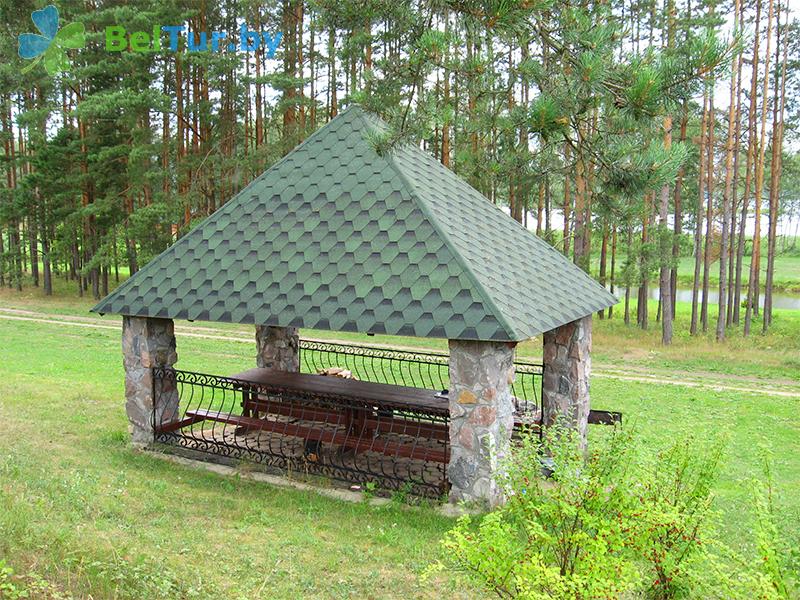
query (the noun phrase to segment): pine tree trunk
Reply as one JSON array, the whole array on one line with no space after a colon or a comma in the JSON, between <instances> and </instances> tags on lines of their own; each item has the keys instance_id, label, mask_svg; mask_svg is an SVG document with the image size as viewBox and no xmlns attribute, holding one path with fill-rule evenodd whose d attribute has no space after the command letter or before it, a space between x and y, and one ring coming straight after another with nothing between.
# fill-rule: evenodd
<instances>
[{"instance_id":1,"label":"pine tree trunk","mask_svg":"<svg viewBox=\"0 0 800 600\"><path fill-rule=\"evenodd\" d=\"M705 187L706 133L708 98L707 91L704 91L701 123L700 127L698 181L698 198L695 216L694 254L695 262L694 266L690 331L691 335L696 335L698 331L698 308L700 288L701 257L702 249L703 208L705 204Z\"/></svg>"},{"instance_id":2,"label":"pine tree trunk","mask_svg":"<svg viewBox=\"0 0 800 600\"><path fill-rule=\"evenodd\" d=\"M779 196L782 167L782 158L785 100L785 84L788 54L787 41L783 41L783 56L780 76L778 72L778 64L781 46L780 4L778 10L775 67L776 89L773 104L772 143L769 200L768 253L764 300L763 323L762 329L765 334L772 321L772 303L776 246ZM787 8L787 18L784 28L788 28L788 5Z\"/></svg>"},{"instance_id":3,"label":"pine tree trunk","mask_svg":"<svg viewBox=\"0 0 800 600\"><path fill-rule=\"evenodd\" d=\"M610 286L610 290L613 295L615 292L615 275L616 259L617 237L617 230L616 226L612 226L612 234L611 257ZM608 307L608 320L613 317L613 305Z\"/></svg>"},{"instance_id":4,"label":"pine tree trunk","mask_svg":"<svg viewBox=\"0 0 800 600\"><path fill-rule=\"evenodd\" d=\"M571 203L572 203L571 196L569 171L570 151L570 146L565 143L564 154L564 163L565 167L564 182L564 188L563 211L564 216L563 237L563 253L568 257L570 249L570 225Z\"/></svg>"},{"instance_id":5,"label":"pine tree trunk","mask_svg":"<svg viewBox=\"0 0 800 600\"><path fill-rule=\"evenodd\" d=\"M175 54L175 73L176 81L175 85L176 101L176 125L177 129L176 134L177 144L175 169L178 174L177 188L178 196L184 196L185 205L184 210L183 226L188 228L191 218L191 208L189 204L189 200L185 195L185 181L181 166L186 155L185 135L187 130L184 109L184 93L183 89L184 83L183 63L180 52Z\"/></svg>"},{"instance_id":6,"label":"pine tree trunk","mask_svg":"<svg viewBox=\"0 0 800 600\"><path fill-rule=\"evenodd\" d=\"M683 233L682 195L685 172L683 166L681 166L677 175L673 196L674 211L672 257L673 263L670 276L670 287L672 295L671 303L673 320L674 320L677 301L678 271L678 266L681 253L681 240ZM688 115L688 104L684 100L680 126L680 142L684 143L687 137Z\"/></svg>"},{"instance_id":7,"label":"pine tree trunk","mask_svg":"<svg viewBox=\"0 0 800 600\"><path fill-rule=\"evenodd\" d=\"M284 53L283 70L286 77L292 80L283 90L283 111L282 154L287 154L292 148L295 142L297 125L297 105L296 98L297 94L294 81L297 76L297 41L296 34L297 28L296 19L297 9L296 4L303 0L283 0L282 13L282 18Z\"/></svg>"},{"instance_id":8,"label":"pine tree trunk","mask_svg":"<svg viewBox=\"0 0 800 600\"><path fill-rule=\"evenodd\" d=\"M551 191L551 187L549 181L549 174L545 174L545 197L544 201L545 205L545 210L544 214L545 222L544 232L546 241L551 244L553 243L552 229L551 226L552 212Z\"/></svg>"},{"instance_id":9,"label":"pine tree trunk","mask_svg":"<svg viewBox=\"0 0 800 600\"><path fill-rule=\"evenodd\" d=\"M14 219L11 223L11 233L9 243L10 248L13 248L12 256L13 272L13 279L16 290L20 292L22 291L23 270L22 265L22 245L19 227L19 223Z\"/></svg>"},{"instance_id":10,"label":"pine tree trunk","mask_svg":"<svg viewBox=\"0 0 800 600\"><path fill-rule=\"evenodd\" d=\"M40 212L39 207L42 200L34 194L32 195L33 203L32 209L28 215L28 243L30 259L31 273L32 279L35 287L40 287L39 250L39 237L44 225L38 221ZM41 110L43 103L41 89L38 85L31 91L29 109ZM36 125L39 134L44 138L46 133L46 124L43 119L38 119ZM28 157L27 161L28 167L28 172L32 173L34 169L32 160L34 153L28 145ZM28 125L28 137L30 141L30 132L33 125Z\"/></svg>"},{"instance_id":11,"label":"pine tree trunk","mask_svg":"<svg viewBox=\"0 0 800 600\"><path fill-rule=\"evenodd\" d=\"M42 264L43 286L43 293L48 296L52 295L52 269L50 257L50 242L47 224L47 212L41 197L38 186L34 188L34 197L37 201L39 209L39 221L41 225Z\"/></svg>"},{"instance_id":12,"label":"pine tree trunk","mask_svg":"<svg viewBox=\"0 0 800 600\"><path fill-rule=\"evenodd\" d=\"M34 215L38 212L37 208L35 205L33 208L34 213L28 216L28 236L30 259L31 274L34 286L39 288L40 282L39 263L38 240L38 229L35 217Z\"/></svg>"},{"instance_id":13,"label":"pine tree trunk","mask_svg":"<svg viewBox=\"0 0 800 600\"><path fill-rule=\"evenodd\" d=\"M726 326L730 328L734 323L734 307L740 298L741 289L736 286L736 269L738 253L737 218L739 207L738 201L741 134L741 89L743 57L741 49L738 53L736 80L736 96L735 119L732 189L731 202L731 217L729 251L729 272L728 276L729 286ZM741 30L743 10L740 5L739 18L739 24Z\"/></svg>"},{"instance_id":14,"label":"pine tree trunk","mask_svg":"<svg viewBox=\"0 0 800 600\"><path fill-rule=\"evenodd\" d=\"M451 164L450 122L444 122L442 129L441 158L441 162L445 167L450 168ZM449 107L450 103L450 74L448 70L445 70L444 75L443 97L444 95L443 103L445 107Z\"/></svg>"},{"instance_id":15,"label":"pine tree trunk","mask_svg":"<svg viewBox=\"0 0 800 600\"><path fill-rule=\"evenodd\" d=\"M736 53L732 60L730 89L728 113L728 126L726 138L725 171L725 185L723 195L721 244L720 253L718 299L718 312L716 328L716 338L718 342L724 341L725 335L727 301L728 251L728 238L732 210L731 206L733 189L733 161L735 130L737 83L736 84L738 58L740 54ZM735 0L734 17L734 32L738 31L739 0Z\"/></svg>"},{"instance_id":16,"label":"pine tree trunk","mask_svg":"<svg viewBox=\"0 0 800 600\"><path fill-rule=\"evenodd\" d=\"M706 143L707 156L706 161L706 175L707 179L706 190L707 203L706 218L706 234L704 247L703 268L703 290L701 312L702 331L707 333L708 325L709 288L711 254L713 239L713 221L714 181L715 120L714 107L714 83L713 80L709 95L708 126L708 133Z\"/></svg>"},{"instance_id":17,"label":"pine tree trunk","mask_svg":"<svg viewBox=\"0 0 800 600\"><path fill-rule=\"evenodd\" d=\"M575 194L574 220L575 224L574 233L573 256L574 263L589 273L588 236L589 224L586 217L588 202L588 194L587 179L589 173L585 156L583 155L584 133L579 131L578 136L579 138L576 153L575 185L576 189Z\"/></svg>"},{"instance_id":18,"label":"pine tree trunk","mask_svg":"<svg viewBox=\"0 0 800 600\"><path fill-rule=\"evenodd\" d=\"M255 131L254 140L256 149L260 148L264 142L263 103L261 78L262 74L262 64L265 53L263 47L259 46L259 49L255 53L254 59L255 63L255 75L256 79L255 88L255 117L253 127ZM262 25L261 10L256 6L256 22L260 29ZM248 92L248 101L250 96Z\"/></svg>"},{"instance_id":19,"label":"pine tree trunk","mask_svg":"<svg viewBox=\"0 0 800 600\"><path fill-rule=\"evenodd\" d=\"M337 87L336 56L335 44L336 34L335 29L331 27L328 40L328 67L329 79L328 86L329 94L328 121L338 115Z\"/></svg>"},{"instance_id":20,"label":"pine tree trunk","mask_svg":"<svg viewBox=\"0 0 800 600\"><path fill-rule=\"evenodd\" d=\"M649 296L650 259L649 252L645 249L648 245L650 233L649 231L650 217L652 209L653 201L649 192L645 198L645 207L642 222L642 230L641 237L642 251L640 255L640 279L637 297L637 322L643 330L647 330L649 325L649 308L648 304Z\"/></svg>"},{"instance_id":21,"label":"pine tree trunk","mask_svg":"<svg viewBox=\"0 0 800 600\"><path fill-rule=\"evenodd\" d=\"M660 271L659 309L662 327L662 344L667 345L671 344L673 333L673 320L674 316L672 282L671 255L674 251L674 243L669 237L668 217L670 193L669 185L665 184L662 188L659 209L659 249ZM666 0L666 27L665 36L667 49L672 49L674 45L675 19L675 0ZM663 121L663 142L665 150L671 150L672 144L673 115L666 115Z\"/></svg>"},{"instance_id":22,"label":"pine tree trunk","mask_svg":"<svg viewBox=\"0 0 800 600\"><path fill-rule=\"evenodd\" d=\"M130 238L126 229L125 235L125 239L128 259L129 272L131 276L138 272L139 268L138 263L137 251L136 246L134 241L130 239Z\"/></svg>"},{"instance_id":23,"label":"pine tree trunk","mask_svg":"<svg viewBox=\"0 0 800 600\"><path fill-rule=\"evenodd\" d=\"M668 237L668 224L667 219L668 215L670 194L669 185L665 184L661 190L659 213L659 238L660 282L659 298L661 310L662 338L662 344L667 345L671 344L673 333L673 326L672 321L673 317L672 300L670 258L672 247L671 241ZM672 125L673 121L671 116L666 116L663 121L663 142L665 150L670 151L672 144Z\"/></svg>"},{"instance_id":24,"label":"pine tree trunk","mask_svg":"<svg viewBox=\"0 0 800 600\"><path fill-rule=\"evenodd\" d=\"M309 21L309 50L308 54L309 60L310 98L311 99L309 112L310 130L313 131L317 128L317 94L316 81L318 72L317 63L316 40L316 21L313 6L310 6Z\"/></svg>"},{"instance_id":25,"label":"pine tree trunk","mask_svg":"<svg viewBox=\"0 0 800 600\"><path fill-rule=\"evenodd\" d=\"M625 325L630 325L630 281L626 281L624 305L624 321ZM627 224L627 229L626 246L628 253L627 260L631 261L630 254L633 242L633 233L631 224Z\"/></svg>"},{"instance_id":26,"label":"pine tree trunk","mask_svg":"<svg viewBox=\"0 0 800 600\"><path fill-rule=\"evenodd\" d=\"M608 225L604 222L603 227L603 231L599 267L599 282L604 288L606 285L606 277L608 238ZM605 319L605 311L603 310L598 311L598 315L601 319Z\"/></svg>"},{"instance_id":27,"label":"pine tree trunk","mask_svg":"<svg viewBox=\"0 0 800 600\"><path fill-rule=\"evenodd\" d=\"M764 59L764 73L760 130L756 163L754 200L755 204L755 221L753 243L753 251L748 288L748 298L743 335L749 336L753 315L759 315L760 265L761 225L761 210L764 178L767 110L769 94L771 47L771 34L774 11L774 5L773 0L769 0L766 45Z\"/></svg>"},{"instance_id":28,"label":"pine tree trunk","mask_svg":"<svg viewBox=\"0 0 800 600\"><path fill-rule=\"evenodd\" d=\"M545 198L545 183L543 179L539 184L538 191L537 214L536 235L541 237L542 233L542 225L544 208Z\"/></svg>"},{"instance_id":29,"label":"pine tree trunk","mask_svg":"<svg viewBox=\"0 0 800 600\"><path fill-rule=\"evenodd\" d=\"M739 226L739 236L737 252L736 279L736 299L734 305L733 323L738 325L740 320L741 290L743 285L742 276L745 242L745 231L753 177L756 147L757 97L760 32L760 21L762 4L761 0L757 0L755 21L751 81L748 112L748 144L745 170L745 180L742 204L742 211ZM746 300L749 305L749 296Z\"/></svg>"}]
</instances>

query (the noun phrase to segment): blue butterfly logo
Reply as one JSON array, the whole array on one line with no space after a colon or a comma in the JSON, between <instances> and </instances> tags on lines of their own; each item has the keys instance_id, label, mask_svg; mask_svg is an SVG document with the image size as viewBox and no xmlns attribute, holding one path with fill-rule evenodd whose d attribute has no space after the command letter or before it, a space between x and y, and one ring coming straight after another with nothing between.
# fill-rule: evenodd
<instances>
[{"instance_id":1,"label":"blue butterfly logo","mask_svg":"<svg viewBox=\"0 0 800 600\"><path fill-rule=\"evenodd\" d=\"M58 9L52 4L43 9L35 11L31 14L32 21L41 34L25 33L18 36L18 53L21 58L35 61L21 71L26 74L42 61L48 74L53 75L69 68L70 62L65 50L85 47L85 28L83 23L79 22L68 23L60 31L58 27L59 21Z\"/></svg>"}]
</instances>

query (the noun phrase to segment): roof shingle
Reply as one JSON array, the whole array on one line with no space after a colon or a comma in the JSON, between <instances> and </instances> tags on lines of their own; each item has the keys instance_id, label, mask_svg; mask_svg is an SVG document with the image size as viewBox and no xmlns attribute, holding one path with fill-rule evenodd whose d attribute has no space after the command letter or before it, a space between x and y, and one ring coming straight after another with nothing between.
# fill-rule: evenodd
<instances>
[{"instance_id":1,"label":"roof shingle","mask_svg":"<svg viewBox=\"0 0 800 600\"><path fill-rule=\"evenodd\" d=\"M563 255L516 222L435 159L415 146L402 146L381 157L373 148L367 137L386 126L354 105L336 117L93 308L93 312L418 336L507 341L520 341L614 304L616 299Z\"/></svg>"}]
</instances>

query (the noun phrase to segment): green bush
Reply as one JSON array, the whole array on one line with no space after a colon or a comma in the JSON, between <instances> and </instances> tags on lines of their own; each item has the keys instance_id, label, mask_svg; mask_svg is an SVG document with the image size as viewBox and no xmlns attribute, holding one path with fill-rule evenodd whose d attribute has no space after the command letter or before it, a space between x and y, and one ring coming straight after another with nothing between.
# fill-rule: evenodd
<instances>
[{"instance_id":1,"label":"green bush","mask_svg":"<svg viewBox=\"0 0 800 600\"><path fill-rule=\"evenodd\" d=\"M541 441L535 435L524 436L505 468L502 483L508 495L508 501L503 507L483 517L475 527L470 517L464 516L444 540L444 547L454 567L470 573L474 579L502 597L541 598L587 598L617 596L633 589L637 579L635 570L627 555L624 515L629 514L631 497L627 490L632 456L630 438L622 429L614 429L603 445L584 457L571 430L564 430ZM550 480L541 476L545 464L554 471Z\"/></svg>"},{"instance_id":2,"label":"green bush","mask_svg":"<svg viewBox=\"0 0 800 600\"><path fill-rule=\"evenodd\" d=\"M756 522L755 531L758 563L760 567L760 573L768 589L775 592L776 598L792 598L792 591L797 592L798 560L798 548L792 545L781 534L775 507L770 455L767 450L762 450L763 458L763 479L753 479L752 484Z\"/></svg>"},{"instance_id":3,"label":"green bush","mask_svg":"<svg viewBox=\"0 0 800 600\"><path fill-rule=\"evenodd\" d=\"M507 495L507 504L479 518L463 516L443 540L445 559L433 568L459 570L499 597L532 599L647 598L791 598L796 590L790 566L791 546L781 537L772 506L772 490L770 482L757 484L753 510L756 520L754 545L760 557L747 559L720 542L716 534L712 492L721 463L723 443L718 440L702 443L689 435L677 440L651 457L645 457L632 433L616 427L594 442L588 455L581 451L572 430L554 427L542 441L535 434L522 437L505 464L500 481ZM541 473L552 472L548 479Z\"/></svg>"},{"instance_id":4,"label":"green bush","mask_svg":"<svg viewBox=\"0 0 800 600\"><path fill-rule=\"evenodd\" d=\"M687 436L658 453L654 460L639 467L637 480L630 490L635 500L634 508L626 518L631 522L628 541L647 565L645 579L650 582L646 591L648 596L661 599L673 598L681 594L688 582L687 567L706 541L712 505L712 488L718 472L722 449L720 441L704 447L691 436Z\"/></svg>"}]
</instances>

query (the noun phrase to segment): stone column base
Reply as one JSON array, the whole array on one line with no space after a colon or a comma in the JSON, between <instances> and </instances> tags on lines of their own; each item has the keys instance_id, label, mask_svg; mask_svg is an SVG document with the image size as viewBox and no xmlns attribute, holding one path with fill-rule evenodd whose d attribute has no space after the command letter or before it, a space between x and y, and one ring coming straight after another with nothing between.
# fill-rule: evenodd
<instances>
[{"instance_id":1,"label":"stone column base","mask_svg":"<svg viewBox=\"0 0 800 600\"><path fill-rule=\"evenodd\" d=\"M588 316L564 325L544 334L544 369L542 390L543 422L546 427L560 421L577 430L583 447L585 448L590 406L589 381L591 368L591 345L592 315Z\"/></svg>"},{"instance_id":2,"label":"stone column base","mask_svg":"<svg viewBox=\"0 0 800 600\"><path fill-rule=\"evenodd\" d=\"M137 445L144 445L152 443L154 438L154 424L171 422L179 418L178 392L173 382L160 382L154 385L152 367L172 367L177 361L176 345L173 321L169 319L124 316L122 337L123 363L125 370L125 382L126 410L132 442Z\"/></svg>"},{"instance_id":3,"label":"stone column base","mask_svg":"<svg viewBox=\"0 0 800 600\"><path fill-rule=\"evenodd\" d=\"M450 459L447 472L451 485L451 502L465 501L493 507L503 502L503 494L495 479L502 460L507 454L513 427L513 405L510 388L514 375L513 359L514 344L505 343L450 340L450 382L449 393L450 415Z\"/></svg>"},{"instance_id":4,"label":"stone column base","mask_svg":"<svg viewBox=\"0 0 800 600\"><path fill-rule=\"evenodd\" d=\"M256 346L257 350L256 361L258 367L290 372L299 372L299 336L297 327L278 327L262 325L256 325Z\"/></svg>"}]
</instances>

